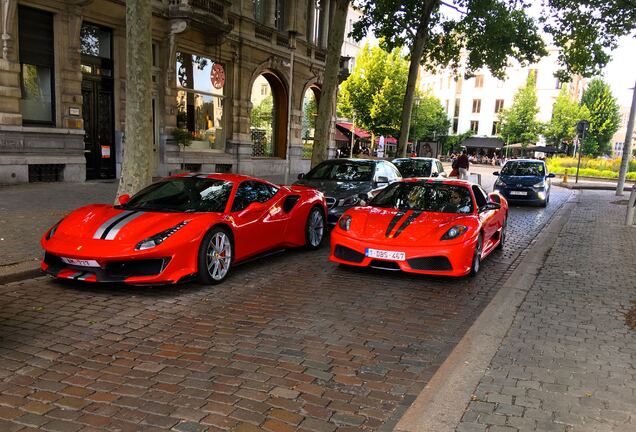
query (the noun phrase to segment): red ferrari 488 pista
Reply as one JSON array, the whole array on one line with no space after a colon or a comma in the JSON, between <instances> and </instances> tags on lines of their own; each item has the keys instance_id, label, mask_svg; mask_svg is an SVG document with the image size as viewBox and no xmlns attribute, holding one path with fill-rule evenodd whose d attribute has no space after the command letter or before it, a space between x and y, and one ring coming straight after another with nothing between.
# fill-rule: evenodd
<instances>
[{"instance_id":1,"label":"red ferrari 488 pista","mask_svg":"<svg viewBox=\"0 0 636 432\"><path fill-rule=\"evenodd\" d=\"M102 204L89 205L75 210L48 230L40 241L46 253L40 267L49 274L61 278L98 282L123 282L133 284L157 284L174 283L197 275L202 283L215 284L225 279L234 263L273 249L303 246L318 248L323 241L325 225L326 208L323 193L301 186L278 186L256 178L232 174L185 174L164 179L149 186L132 197L126 195L119 198L120 205L115 206Z\"/></svg>"},{"instance_id":2,"label":"red ferrari 488 pista","mask_svg":"<svg viewBox=\"0 0 636 432\"><path fill-rule=\"evenodd\" d=\"M506 200L497 193L488 194L478 185L459 180L406 179L390 185L382 191L365 206L350 209L342 215L331 235L330 260L337 263L355 266L363 266L417 273L456 276L478 273L482 259L498 247L502 247L505 241L508 206Z\"/></svg>"}]
</instances>

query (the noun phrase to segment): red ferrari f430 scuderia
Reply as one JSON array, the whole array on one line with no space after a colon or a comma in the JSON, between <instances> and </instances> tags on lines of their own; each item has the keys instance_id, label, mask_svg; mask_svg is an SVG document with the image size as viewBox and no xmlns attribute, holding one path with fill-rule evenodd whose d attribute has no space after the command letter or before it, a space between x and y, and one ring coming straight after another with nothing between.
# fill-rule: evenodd
<instances>
[{"instance_id":1,"label":"red ferrari f430 scuderia","mask_svg":"<svg viewBox=\"0 0 636 432\"><path fill-rule=\"evenodd\" d=\"M392 184L382 191L365 206L352 208L342 215L331 235L330 260L337 263L355 266L363 266L417 273L454 276L473 275L479 271L481 261L495 249L504 246L508 209L507 200L497 193L488 194L478 185L459 180L406 179Z\"/></svg>"},{"instance_id":2,"label":"red ferrari f430 scuderia","mask_svg":"<svg viewBox=\"0 0 636 432\"><path fill-rule=\"evenodd\" d=\"M233 174L186 174L166 178L147 187L132 197L126 195L119 198L120 205L94 204L77 209L49 229L40 241L45 253L41 266L44 271L59 278L98 282L123 282L133 284L172 284L196 275L202 283L215 284L225 279L233 264L273 249L304 246L317 249L324 239L326 208L323 193L301 186L278 186L256 178Z\"/></svg>"}]
</instances>

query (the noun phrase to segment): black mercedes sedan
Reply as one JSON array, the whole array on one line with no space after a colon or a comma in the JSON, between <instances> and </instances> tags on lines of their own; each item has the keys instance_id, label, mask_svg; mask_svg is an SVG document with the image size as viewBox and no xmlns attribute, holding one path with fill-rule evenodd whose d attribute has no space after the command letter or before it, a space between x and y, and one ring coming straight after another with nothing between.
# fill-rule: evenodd
<instances>
[{"instance_id":1,"label":"black mercedes sedan","mask_svg":"<svg viewBox=\"0 0 636 432\"><path fill-rule=\"evenodd\" d=\"M319 164L306 174L299 174L297 184L315 188L325 193L328 210L328 224L334 226L345 210L360 203L360 194L368 194L373 195L390 184L402 178L398 169L390 162L382 160L366 159L330 159Z\"/></svg>"},{"instance_id":2,"label":"black mercedes sedan","mask_svg":"<svg viewBox=\"0 0 636 432\"><path fill-rule=\"evenodd\" d=\"M556 176L552 173L548 173L547 168L544 162L540 160L530 159L516 159L507 161L502 168L500 172L493 172L493 175L499 176L494 185L494 190L500 192L510 202L536 204L544 207L548 204L549 200L551 184L550 179Z\"/></svg>"}]
</instances>

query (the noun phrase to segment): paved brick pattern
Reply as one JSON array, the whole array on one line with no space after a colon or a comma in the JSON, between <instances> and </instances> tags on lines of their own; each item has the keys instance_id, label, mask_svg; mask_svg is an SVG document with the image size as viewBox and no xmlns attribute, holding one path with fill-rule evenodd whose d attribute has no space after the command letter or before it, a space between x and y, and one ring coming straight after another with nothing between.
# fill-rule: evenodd
<instances>
[{"instance_id":1,"label":"paved brick pattern","mask_svg":"<svg viewBox=\"0 0 636 432\"><path fill-rule=\"evenodd\" d=\"M236 268L230 278L220 286L209 287L192 284L176 287L148 288L56 282L46 278L0 286L0 431L39 429L52 431L131 430L215 431L220 430L319 431L390 430L514 268L517 259L570 191L559 190L548 209L514 208L511 212L509 239L504 251L489 257L477 278L446 279L377 271L340 268L326 261L327 248L315 252L290 251L263 258Z\"/></svg>"},{"instance_id":2,"label":"paved brick pattern","mask_svg":"<svg viewBox=\"0 0 636 432\"><path fill-rule=\"evenodd\" d=\"M542 270L522 305L508 334L485 375L480 382L457 430L462 431L636 431L636 333L626 325L625 315L636 296L636 230L623 226L626 206L610 203L619 199L610 192L584 191L568 222L560 234Z\"/></svg>"}]
</instances>

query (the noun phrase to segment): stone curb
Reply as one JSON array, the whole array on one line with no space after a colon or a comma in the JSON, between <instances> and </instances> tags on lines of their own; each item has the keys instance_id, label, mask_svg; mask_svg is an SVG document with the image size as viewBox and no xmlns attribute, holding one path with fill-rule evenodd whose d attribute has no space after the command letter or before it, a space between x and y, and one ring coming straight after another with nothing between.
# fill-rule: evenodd
<instances>
[{"instance_id":1,"label":"stone curb","mask_svg":"<svg viewBox=\"0 0 636 432\"><path fill-rule=\"evenodd\" d=\"M573 190L580 190L584 189L591 190L607 190L612 191L616 190L617 186L610 184L603 184L577 183L552 183L553 186L561 187ZM624 192L628 192L631 191L632 187L631 185L625 185L623 189Z\"/></svg>"},{"instance_id":2,"label":"stone curb","mask_svg":"<svg viewBox=\"0 0 636 432\"><path fill-rule=\"evenodd\" d=\"M455 431L464 413L473 393L513 322L519 307L525 299L559 234L567 221L576 202L572 199L563 205L552 220L540 233L531 245L528 253L441 366L399 421L394 430L401 432L447 432Z\"/></svg>"},{"instance_id":3,"label":"stone curb","mask_svg":"<svg viewBox=\"0 0 636 432\"><path fill-rule=\"evenodd\" d=\"M29 279L43 275L43 273L39 266L39 262L33 261L29 261L20 263L3 266L0 266L0 285L7 284L13 282Z\"/></svg>"}]
</instances>

